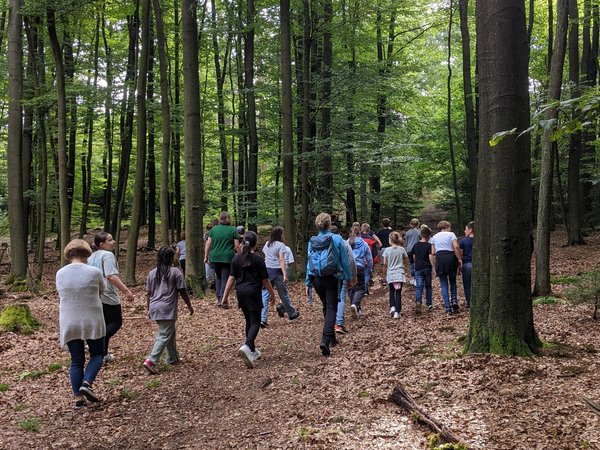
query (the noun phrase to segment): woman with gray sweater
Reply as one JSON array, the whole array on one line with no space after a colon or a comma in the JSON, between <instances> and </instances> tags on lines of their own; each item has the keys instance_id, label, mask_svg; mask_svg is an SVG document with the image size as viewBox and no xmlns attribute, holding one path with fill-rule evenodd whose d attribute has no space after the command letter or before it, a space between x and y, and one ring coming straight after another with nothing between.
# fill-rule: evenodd
<instances>
[{"instance_id":1,"label":"woman with gray sweater","mask_svg":"<svg viewBox=\"0 0 600 450\"><path fill-rule=\"evenodd\" d=\"M65 257L70 263L58 271L56 275L56 285L60 300L59 313L61 348L69 350L71 357L70 380L75 399L75 408L86 406L85 398L91 402L96 402L100 400L91 388L103 364L104 339L106 331L101 298L106 286L102 272L97 268L87 265L87 260L92 253L91 249L88 243L80 239L74 239L65 246L64 253ZM85 368L85 342L88 346L90 355L89 362Z\"/></svg>"}]
</instances>

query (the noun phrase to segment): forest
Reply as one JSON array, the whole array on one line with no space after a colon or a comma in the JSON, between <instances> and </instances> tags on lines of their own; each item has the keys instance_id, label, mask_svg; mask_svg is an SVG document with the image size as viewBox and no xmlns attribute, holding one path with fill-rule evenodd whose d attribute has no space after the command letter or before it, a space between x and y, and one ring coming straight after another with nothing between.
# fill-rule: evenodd
<instances>
[{"instance_id":1,"label":"forest","mask_svg":"<svg viewBox=\"0 0 600 450\"><path fill-rule=\"evenodd\" d=\"M187 245L186 282L195 299L211 299L203 263L205 226L223 211L230 211L232 223L257 232L262 241L273 226L284 226L286 243L296 255L294 293L301 298L308 240L315 232L314 218L323 210L338 217L344 231L357 221L378 230L383 218L389 218L394 229L405 230L414 216L434 229L439 220L449 220L458 236L467 222L476 221L471 312L451 326L436 324L428 331L444 330L432 346L404 348L409 360L422 352L441 371L437 350L451 342L455 367L471 357L478 376L488 377L480 357L535 383L552 375L530 357L550 358L548 365L570 378L592 373L598 336L594 324L600 295L594 287L600 277L596 257L600 203L598 149L600 12L597 0L279 0L4 0L0 14L0 156L0 275L5 282L0 305L26 302L49 323L55 310L34 301L55 297L54 275L66 262L62 250L76 236L90 242L100 229L113 234L125 284L141 299L127 311L134 323L143 311L143 285L157 248L180 241L184 232ZM340 440L300 415L293 440L266 435L267 447L305 446L361 448L359 435ZM538 443L474 429L456 440L469 448L534 448L550 444L566 423L544 418L555 428L536 437ZM230 347L233 337L218 330L236 323L231 316L218 316L201 344L188 345L210 359L215 349ZM570 398L569 409L577 422L556 448L600 448L597 437L579 431L584 404L579 410ZM235 437L219 435L218 420L211 422L210 440L195 435L191 447L235 446ZM19 341L0 332L0 357L18 358ZM588 333L583 344L561 327L560 313ZM455 391L439 389L436 380L416 401L435 391L447 402ZM0 386L26 368L12 361L5 378L0 370ZM423 448L418 444L384 439L383 448ZM244 433L241 446L261 446L260 434ZM121 395L103 414L118 414L118 406L136 399ZM587 362L564 366L560 352ZM593 405L600 397L596 384L586 391ZM194 418L177 416L178 434ZM377 406L385 389L380 384L370 400ZM27 403L7 392L11 408ZM129 366L120 366L112 379L125 378ZM135 412L147 432L152 420ZM304 361L306 373L323 369ZM421 378L427 367L421 365L411 377ZM393 366L391 355L381 354L387 368ZM592 322L587 322L589 303L595 307ZM203 385L204 396L220 386ZM367 398L369 387L352 394ZM294 331L299 349L307 347ZM230 392L225 408L238 397ZM125 438L123 446L142 446ZM270 330L282 340L285 330ZM166 439L143 444L166 445ZM286 390L297 382L286 378ZM203 314L216 314L203 304ZM140 353L122 343L122 350ZM180 433L173 443L186 442ZM587 412L591 424L599 419Z\"/></svg>"}]
</instances>

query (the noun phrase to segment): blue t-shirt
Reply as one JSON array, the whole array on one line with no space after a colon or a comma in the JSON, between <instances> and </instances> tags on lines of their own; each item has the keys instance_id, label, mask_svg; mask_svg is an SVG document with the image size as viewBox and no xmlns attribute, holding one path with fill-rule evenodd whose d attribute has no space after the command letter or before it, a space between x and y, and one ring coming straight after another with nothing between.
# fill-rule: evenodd
<instances>
[{"instance_id":1,"label":"blue t-shirt","mask_svg":"<svg viewBox=\"0 0 600 450\"><path fill-rule=\"evenodd\" d=\"M465 263L472 263L472 255L473 241L473 237L464 237L460 242L459 244L459 248L463 251L462 262Z\"/></svg>"}]
</instances>

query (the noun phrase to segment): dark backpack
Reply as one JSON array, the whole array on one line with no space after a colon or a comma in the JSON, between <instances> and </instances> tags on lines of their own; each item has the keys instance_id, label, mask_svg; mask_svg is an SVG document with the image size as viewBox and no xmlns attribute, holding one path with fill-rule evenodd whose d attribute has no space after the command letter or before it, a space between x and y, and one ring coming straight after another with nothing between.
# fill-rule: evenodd
<instances>
[{"instance_id":1,"label":"dark backpack","mask_svg":"<svg viewBox=\"0 0 600 450\"><path fill-rule=\"evenodd\" d=\"M318 277L323 277L335 274L338 272L338 266L336 262L332 234L322 236L318 235L310 238L311 249L308 256L308 263L311 273Z\"/></svg>"}]
</instances>

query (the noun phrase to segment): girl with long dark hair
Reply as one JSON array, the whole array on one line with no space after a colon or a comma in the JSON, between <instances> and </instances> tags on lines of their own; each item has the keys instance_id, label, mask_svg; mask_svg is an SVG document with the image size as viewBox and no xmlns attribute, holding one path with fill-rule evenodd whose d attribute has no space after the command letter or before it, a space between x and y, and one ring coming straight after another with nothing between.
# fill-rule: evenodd
<instances>
[{"instance_id":1,"label":"girl with long dark hair","mask_svg":"<svg viewBox=\"0 0 600 450\"><path fill-rule=\"evenodd\" d=\"M143 363L144 368L151 374L159 373L157 365L164 350L166 347L168 353L167 364L174 365L179 363L180 359L176 344L176 324L178 308L178 296L181 295L188 308L190 315L194 313L186 288L182 271L174 267L176 252L173 247L164 246L159 249L157 257L157 266L148 275L146 286L148 313L149 318L157 322L158 328L154 345L152 350Z\"/></svg>"},{"instance_id":2,"label":"girl with long dark hair","mask_svg":"<svg viewBox=\"0 0 600 450\"><path fill-rule=\"evenodd\" d=\"M226 284L223 296L223 302L227 302L229 294L234 284L238 301L238 305L245 317L245 328L246 342L238 349L238 353L248 368L253 368L255 361L261 357L261 353L255 346L255 340L260 329L262 302L261 291L263 287L268 291L271 297L271 303L274 302L275 294L269 279L266 266L263 258L256 254L257 236L255 232L249 231L244 234L241 253L234 256L231 265L230 274Z\"/></svg>"}]
</instances>

